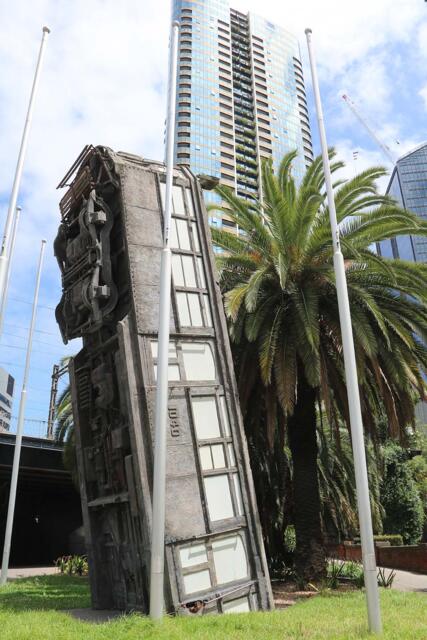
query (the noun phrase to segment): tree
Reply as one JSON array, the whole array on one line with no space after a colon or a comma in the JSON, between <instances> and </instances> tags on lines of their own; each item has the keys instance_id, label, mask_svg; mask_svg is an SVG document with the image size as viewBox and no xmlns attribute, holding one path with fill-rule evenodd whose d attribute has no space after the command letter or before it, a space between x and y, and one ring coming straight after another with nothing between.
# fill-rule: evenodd
<instances>
[{"instance_id":1,"label":"tree","mask_svg":"<svg viewBox=\"0 0 427 640\"><path fill-rule=\"evenodd\" d=\"M75 485L78 489L77 463L75 447L75 434L70 385L69 381L59 396L56 403L55 410L56 427L54 437L56 442L63 445L63 459L65 468L70 471ZM67 365L69 357L61 359L61 366Z\"/></svg>"},{"instance_id":2,"label":"tree","mask_svg":"<svg viewBox=\"0 0 427 640\"><path fill-rule=\"evenodd\" d=\"M318 446L319 450L318 463L322 524L324 532L331 541L338 542L354 538L358 533L357 499L353 457L349 432L344 428L340 428L339 442L328 426L323 424L318 430ZM372 442L365 442L366 449L371 508L374 533L381 534L384 511L380 501L380 470L379 447L375 451Z\"/></svg>"},{"instance_id":3,"label":"tree","mask_svg":"<svg viewBox=\"0 0 427 640\"><path fill-rule=\"evenodd\" d=\"M317 466L316 403L324 407L330 424L338 436L340 416L348 425L349 419L343 366L342 347L333 263L333 252L321 157L316 158L297 187L290 171L296 152L286 154L275 176L271 160L265 161L262 168L263 202L246 201L222 185L216 189L224 204L220 209L237 224L242 233L238 237L222 229L212 229L213 242L224 251L218 257L220 280L234 355L242 409L251 450L263 459L261 477L283 468L281 460L286 436L291 452L293 471L293 516L296 533L296 568L303 578L315 578L324 575L325 563ZM347 276L365 429L368 434L375 432L375 415L382 406L388 417L392 437L403 437L401 428L413 419L414 408L413 391L423 397L425 387L422 375L427 366L427 351L423 341L427 336L427 266L379 257L371 246L377 242L400 235L426 234L426 225L413 214L399 208L390 197L378 194L375 181L386 174L384 169L375 167L335 186L336 207ZM275 523L286 512L285 493L276 493L266 513L261 509L268 553L272 555L279 553L283 541ZM333 160L331 169L334 174L343 164ZM284 484L280 476L273 483L276 488ZM256 477L258 492L261 483Z\"/></svg>"},{"instance_id":4,"label":"tree","mask_svg":"<svg viewBox=\"0 0 427 640\"><path fill-rule=\"evenodd\" d=\"M385 510L384 527L386 533L402 535L405 544L414 544L420 541L423 532L424 514L423 506L411 465L409 464L407 452L395 443L389 442L384 448L384 472L381 487L381 501Z\"/></svg>"},{"instance_id":5,"label":"tree","mask_svg":"<svg viewBox=\"0 0 427 640\"><path fill-rule=\"evenodd\" d=\"M411 458L408 463L410 467L423 505L424 515L424 521L422 542L427 542L427 433L426 426L422 425L418 430L413 432L410 444L410 448ZM415 451L417 454L413 455Z\"/></svg>"}]
</instances>

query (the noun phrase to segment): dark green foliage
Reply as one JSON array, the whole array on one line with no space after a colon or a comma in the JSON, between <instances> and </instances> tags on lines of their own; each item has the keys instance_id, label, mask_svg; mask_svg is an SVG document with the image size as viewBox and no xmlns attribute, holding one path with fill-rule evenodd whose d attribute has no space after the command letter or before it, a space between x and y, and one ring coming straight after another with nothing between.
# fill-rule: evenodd
<instances>
[{"instance_id":1,"label":"dark green foliage","mask_svg":"<svg viewBox=\"0 0 427 640\"><path fill-rule=\"evenodd\" d=\"M427 434L426 428L425 428L415 432L411 446L412 451L420 451L421 453L412 457L408 463L410 467L420 495L422 501L424 513L424 531L422 540L427 543Z\"/></svg>"},{"instance_id":2,"label":"dark green foliage","mask_svg":"<svg viewBox=\"0 0 427 640\"><path fill-rule=\"evenodd\" d=\"M399 445L389 442L384 448L384 473L381 485L381 502L385 510L384 528L387 533L401 534L405 544L415 544L420 541L422 533L424 516L422 503L412 471L408 461L406 452Z\"/></svg>"},{"instance_id":3,"label":"dark green foliage","mask_svg":"<svg viewBox=\"0 0 427 640\"><path fill-rule=\"evenodd\" d=\"M321 405L337 438L343 421L348 426L349 420L333 260L333 252L321 157L316 158L297 187L292 175L292 164L297 152L286 154L276 172L269 160L262 167L263 202L248 201L235 196L231 190L221 186L216 189L225 204L222 208L243 233L238 237L220 229L212 229L213 242L224 250L218 257L220 280L232 343L242 410L251 453L256 487L268 554L283 559L283 537L290 505L285 492L287 468L279 461L286 441L291 452L293 477L292 518L296 531L296 568L309 579L324 575L325 555L322 551L321 508L317 462L316 407ZM426 392L423 376L427 369L427 265L382 258L371 249L377 242L400 235L427 235L427 224L413 214L399 208L391 198L378 194L376 181L386 173L383 168L374 167L347 181L338 181L335 193L337 213L347 277L364 423L366 434L375 434L378 414L382 411L387 417L389 435L404 438L406 425L414 419L414 402ZM340 490L349 495L347 472L338 465ZM332 173L342 167L330 150ZM330 496L329 504L340 503L337 495ZM274 488L270 498L267 477ZM341 516L334 505L336 521Z\"/></svg>"},{"instance_id":4,"label":"dark green foliage","mask_svg":"<svg viewBox=\"0 0 427 640\"><path fill-rule=\"evenodd\" d=\"M318 465L323 527L329 539L337 542L353 539L358 531L358 522L356 489L351 442L348 430L343 428L334 433L325 423L326 419L322 418L323 426L318 429L319 454ZM375 454L372 443L365 442L367 457L371 508L374 532L382 532L382 520L384 513L380 500L380 474L378 466L378 458Z\"/></svg>"}]
</instances>

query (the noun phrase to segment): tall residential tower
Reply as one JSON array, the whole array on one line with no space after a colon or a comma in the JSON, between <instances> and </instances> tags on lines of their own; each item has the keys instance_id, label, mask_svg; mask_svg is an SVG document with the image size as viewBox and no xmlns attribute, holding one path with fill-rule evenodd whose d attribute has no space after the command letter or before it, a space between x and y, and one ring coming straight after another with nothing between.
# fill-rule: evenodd
<instances>
[{"instance_id":1,"label":"tall residential tower","mask_svg":"<svg viewBox=\"0 0 427 640\"><path fill-rule=\"evenodd\" d=\"M280 27L251 13L244 14L230 8L228 0L174 0L174 18L180 22L180 36L175 159L177 163L187 165L196 174L205 174L219 178L221 183L232 187L239 196L248 198L261 196L260 166L263 157L272 157L275 168L287 151L298 149L298 157L294 164L294 175L298 181L313 158L310 128L299 45L295 37ZM222 224L232 226L232 222L223 217ZM215 199L215 194L206 194L208 199ZM221 225L221 219L216 219L214 223Z\"/></svg>"}]
</instances>

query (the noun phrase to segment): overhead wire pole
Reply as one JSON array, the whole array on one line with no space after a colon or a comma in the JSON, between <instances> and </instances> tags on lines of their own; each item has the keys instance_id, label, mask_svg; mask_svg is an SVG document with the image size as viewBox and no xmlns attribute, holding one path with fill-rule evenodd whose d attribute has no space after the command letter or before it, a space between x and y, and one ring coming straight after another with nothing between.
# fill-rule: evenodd
<instances>
[{"instance_id":1,"label":"overhead wire pole","mask_svg":"<svg viewBox=\"0 0 427 640\"><path fill-rule=\"evenodd\" d=\"M323 114L315 59L312 42L312 29L305 30L309 55L320 140L333 244L333 256L343 348L346 381L354 462L360 532L368 614L369 631L381 634L382 629L373 534L363 428L352 326L344 261L340 245L340 236L338 227Z\"/></svg>"},{"instance_id":2,"label":"overhead wire pole","mask_svg":"<svg viewBox=\"0 0 427 640\"><path fill-rule=\"evenodd\" d=\"M38 299L45 246L47 240L42 240L39 259L35 288L30 327L29 331L25 364L21 393L17 425L11 481L6 525L2 560L2 564L0 580L0 586L6 584L8 572L11 543L16 497L18 476L24 423L27 392L27 385L29 373L33 338L35 326Z\"/></svg>"},{"instance_id":3,"label":"overhead wire pole","mask_svg":"<svg viewBox=\"0 0 427 640\"><path fill-rule=\"evenodd\" d=\"M0 327L6 304L4 301L8 263L9 259L8 250L10 246L10 238L20 187L29 134L33 113L34 103L38 87L45 49L47 36L50 32L49 28L44 25L42 38L38 56L34 78L30 96L29 104L22 136L11 194L8 209L0 252L0 307L2 315L0 318Z\"/></svg>"},{"instance_id":4,"label":"overhead wire pole","mask_svg":"<svg viewBox=\"0 0 427 640\"><path fill-rule=\"evenodd\" d=\"M168 367L171 277L171 255L169 241L169 233L172 209L172 193L174 158L175 117L176 105L177 59L179 23L174 21L171 28L170 45L168 93L166 132L166 191L165 195L163 247L161 257L159 318L158 349L157 381L155 415L155 443L153 477L152 520L150 584L150 617L154 620L161 620L163 616L164 600L164 563L166 460L166 449L167 443L166 434L168 391Z\"/></svg>"},{"instance_id":5,"label":"overhead wire pole","mask_svg":"<svg viewBox=\"0 0 427 640\"><path fill-rule=\"evenodd\" d=\"M11 267L14 250L19 223L21 211L21 207L17 206L14 214L10 243L8 251L8 258L7 263L5 284L4 289L4 293L0 303L0 337L1 337L3 330L5 310L6 308L8 293L10 279Z\"/></svg>"}]
</instances>

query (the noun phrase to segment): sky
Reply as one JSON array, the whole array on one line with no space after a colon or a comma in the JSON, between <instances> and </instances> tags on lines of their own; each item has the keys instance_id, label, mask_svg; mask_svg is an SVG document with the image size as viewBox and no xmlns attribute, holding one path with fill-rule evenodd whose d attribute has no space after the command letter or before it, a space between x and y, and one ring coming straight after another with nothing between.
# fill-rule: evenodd
<instances>
[{"instance_id":1,"label":"sky","mask_svg":"<svg viewBox=\"0 0 427 640\"><path fill-rule=\"evenodd\" d=\"M37 262L42 237L47 243L28 389L25 433L42 436L46 428L52 366L62 357L79 351L79 340L63 345L53 314L61 294L60 274L51 248L60 219L58 205L62 193L55 188L85 144L100 144L155 159L162 159L166 92L170 0L13 0L0 0L0 231L3 230L43 25L51 27L36 104L19 199L23 210L12 270L8 307L0 343L0 364L16 378L15 403L12 414L17 415ZM427 94L427 3L422 0L361 0L352 3L339 0L282 0L235 0L231 6L242 11L253 11L295 33L299 38L304 65L315 151L319 152L314 108L311 92L304 29L311 26L316 50L328 141L347 164L347 176L374 164L392 166L340 97L348 93L375 132L396 157L426 140ZM353 160L353 151L358 151L357 160Z\"/></svg>"}]
</instances>

